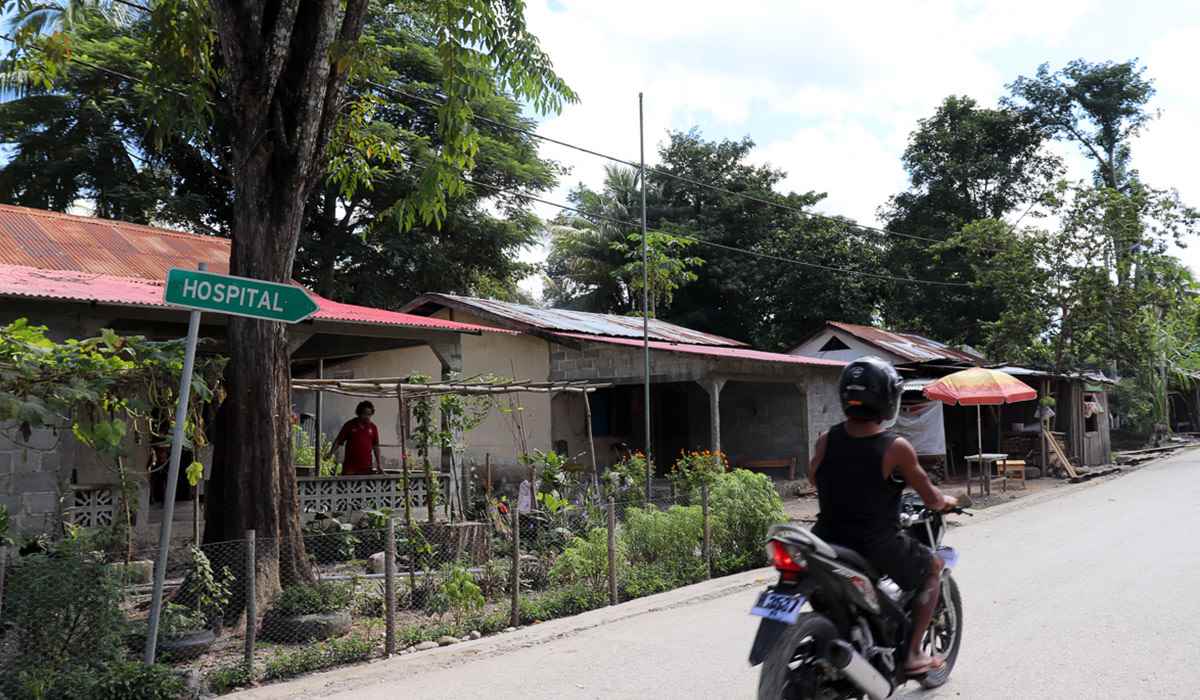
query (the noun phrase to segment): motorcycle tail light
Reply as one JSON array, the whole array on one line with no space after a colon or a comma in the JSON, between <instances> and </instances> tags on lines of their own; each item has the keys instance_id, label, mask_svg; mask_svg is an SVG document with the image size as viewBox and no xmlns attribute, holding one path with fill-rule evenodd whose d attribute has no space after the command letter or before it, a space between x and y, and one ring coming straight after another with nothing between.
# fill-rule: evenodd
<instances>
[{"instance_id":1,"label":"motorcycle tail light","mask_svg":"<svg viewBox=\"0 0 1200 700\"><path fill-rule=\"evenodd\" d=\"M777 540L771 540L768 544L768 555L774 568L782 572L789 573L800 573L806 571L806 564L802 556L794 556L788 549L785 544Z\"/></svg>"}]
</instances>

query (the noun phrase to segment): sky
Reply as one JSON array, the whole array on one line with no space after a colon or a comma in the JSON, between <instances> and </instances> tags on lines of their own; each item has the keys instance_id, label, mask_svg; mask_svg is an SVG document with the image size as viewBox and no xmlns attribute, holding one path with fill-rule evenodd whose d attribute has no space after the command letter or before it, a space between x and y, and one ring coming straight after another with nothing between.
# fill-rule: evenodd
<instances>
[{"instance_id":1,"label":"sky","mask_svg":"<svg viewBox=\"0 0 1200 700\"><path fill-rule=\"evenodd\" d=\"M967 95L992 106L1017 76L1032 75L1043 62L1056 69L1076 57L1092 61L1140 59L1158 89L1150 107L1161 114L1133 144L1133 164L1151 186L1176 188L1188 203L1200 207L1200 140L1196 133L1200 118L1200 2L1144 0L1140 2L1042 0L818 3L799 0L744 0L740 2L646 0L529 0L526 17L560 74L580 96L580 102L541 120L540 133L635 161L638 156L638 92L644 93L647 164L656 163L657 147L670 131L697 127L707 139L751 137L757 145L751 159L787 171L781 189L828 193L818 210L878 225L877 208L907 185L900 157L918 119L929 116L947 94ZM565 203L567 192L578 183L600 186L604 161L545 143L541 154L571 168L549 199ZM1073 178L1087 178L1092 169L1073 146L1063 146ZM1200 273L1199 241L1179 254ZM526 252L526 260L544 259L544 247ZM536 293L541 283L528 279L523 286ZM551 207L538 208L543 217L557 213Z\"/></svg>"}]
</instances>

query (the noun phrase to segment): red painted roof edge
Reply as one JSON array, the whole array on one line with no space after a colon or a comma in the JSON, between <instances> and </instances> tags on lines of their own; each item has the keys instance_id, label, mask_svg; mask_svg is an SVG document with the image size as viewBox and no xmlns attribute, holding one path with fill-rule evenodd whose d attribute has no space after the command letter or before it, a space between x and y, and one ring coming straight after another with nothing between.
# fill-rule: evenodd
<instances>
[{"instance_id":1,"label":"red painted roof edge","mask_svg":"<svg viewBox=\"0 0 1200 700\"><path fill-rule=\"evenodd\" d=\"M702 355L732 359L741 359L819 367L844 367L848 364L841 361L831 360L757 350L753 348L672 343L652 340L648 343L651 349L685 354ZM634 347L643 347L643 340L638 339L570 333L555 333L554 335L578 340Z\"/></svg>"},{"instance_id":2,"label":"red painted roof edge","mask_svg":"<svg viewBox=\"0 0 1200 700\"><path fill-rule=\"evenodd\" d=\"M0 297L67 301L102 304L112 306L170 309L162 300L163 281L74 271L50 270L32 267L0 264ZM483 332L518 335L513 331L337 302L310 292L319 309L311 318L319 320L342 322L363 325L390 326L475 333Z\"/></svg>"}]
</instances>

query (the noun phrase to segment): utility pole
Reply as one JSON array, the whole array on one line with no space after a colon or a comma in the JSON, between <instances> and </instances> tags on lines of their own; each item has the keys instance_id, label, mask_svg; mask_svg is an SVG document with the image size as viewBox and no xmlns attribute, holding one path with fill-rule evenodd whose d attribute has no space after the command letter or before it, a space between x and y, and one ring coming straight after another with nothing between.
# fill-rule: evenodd
<instances>
[{"instance_id":1,"label":"utility pole","mask_svg":"<svg viewBox=\"0 0 1200 700\"><path fill-rule=\"evenodd\" d=\"M644 147L644 124L643 93L639 92L639 139L640 161L642 254L643 270L643 295L642 302L643 324L644 384L644 419L647 473L646 486L646 498L648 503L652 497L652 480L654 475L652 451L651 423L650 366L649 334L648 330L649 320L649 307L648 298L649 292L647 223L646 212L646 177Z\"/></svg>"}]
</instances>

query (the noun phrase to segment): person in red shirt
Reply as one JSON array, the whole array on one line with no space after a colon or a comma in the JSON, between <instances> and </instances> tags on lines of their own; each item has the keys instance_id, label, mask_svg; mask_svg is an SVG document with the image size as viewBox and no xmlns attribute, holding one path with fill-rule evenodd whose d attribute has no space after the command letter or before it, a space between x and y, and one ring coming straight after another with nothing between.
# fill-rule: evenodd
<instances>
[{"instance_id":1,"label":"person in red shirt","mask_svg":"<svg viewBox=\"0 0 1200 700\"><path fill-rule=\"evenodd\" d=\"M356 418L346 421L329 450L328 456L332 457L335 451L345 443L346 447L343 463L342 475L365 475L375 472L382 473L382 462L379 446L379 436L377 427L372 421L375 406L369 401L361 401L356 408Z\"/></svg>"}]
</instances>

